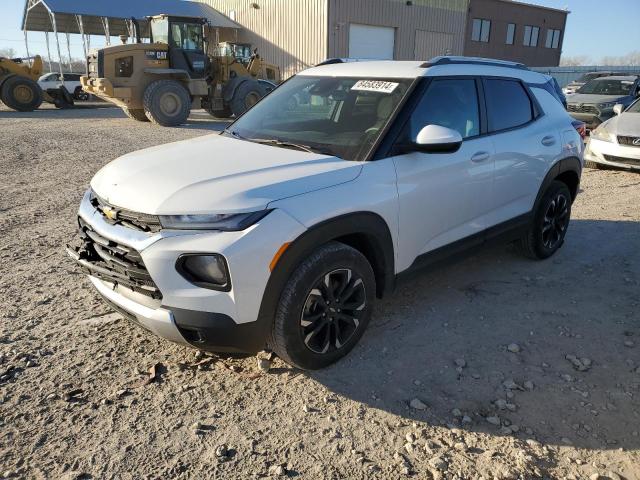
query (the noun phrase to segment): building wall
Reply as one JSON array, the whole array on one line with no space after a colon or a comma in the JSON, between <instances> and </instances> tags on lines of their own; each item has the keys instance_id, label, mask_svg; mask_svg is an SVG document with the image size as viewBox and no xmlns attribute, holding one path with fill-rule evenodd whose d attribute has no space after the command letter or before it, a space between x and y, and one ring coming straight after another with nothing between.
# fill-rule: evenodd
<instances>
[{"instance_id":1,"label":"building wall","mask_svg":"<svg viewBox=\"0 0 640 480\"><path fill-rule=\"evenodd\" d=\"M238 33L237 41L250 43L258 48L258 53L267 61L280 66L283 79L288 77L303 69L327 59L327 0L198 0L209 5L245 28ZM221 40L235 40L226 29L221 35ZM254 3L260 8L253 8Z\"/></svg>"},{"instance_id":2,"label":"building wall","mask_svg":"<svg viewBox=\"0 0 640 480\"><path fill-rule=\"evenodd\" d=\"M394 27L396 30L394 59L399 60L427 60L433 56L447 53L460 55L463 51L463 37L465 26L465 16L469 0L413 0L409 6L407 0L329 0L328 51L330 57L349 57L349 24L353 23L378 26Z\"/></svg>"},{"instance_id":3,"label":"building wall","mask_svg":"<svg viewBox=\"0 0 640 480\"><path fill-rule=\"evenodd\" d=\"M470 0L464 39L464 54L468 56L475 56L501 59L521 62L529 66L558 66L559 64L568 12L525 4L508 0ZM472 41L472 27L474 18L491 20L489 43ZM538 26L540 29L537 47L524 46L523 42L525 25ZM558 48L545 48L547 29L560 29L561 33ZM514 44L510 45L506 44L507 26L510 22L516 24Z\"/></svg>"}]
</instances>

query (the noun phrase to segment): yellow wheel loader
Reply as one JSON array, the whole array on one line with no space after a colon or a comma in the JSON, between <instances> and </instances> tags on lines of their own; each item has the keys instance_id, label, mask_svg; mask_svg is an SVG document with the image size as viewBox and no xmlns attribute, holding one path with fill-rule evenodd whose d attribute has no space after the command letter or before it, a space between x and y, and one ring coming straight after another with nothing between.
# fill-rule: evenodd
<instances>
[{"instance_id":1,"label":"yellow wheel loader","mask_svg":"<svg viewBox=\"0 0 640 480\"><path fill-rule=\"evenodd\" d=\"M29 58L8 58L0 57L0 98L5 105L17 111L26 112L38 109L44 100L61 109L73 105L73 98L63 86L58 88L43 90L37 82L43 71L43 62L41 56L37 55Z\"/></svg>"},{"instance_id":2,"label":"yellow wheel loader","mask_svg":"<svg viewBox=\"0 0 640 480\"><path fill-rule=\"evenodd\" d=\"M175 126L185 122L192 108L205 108L210 114L222 118L242 114L271 90L281 78L278 66L265 64L255 51L247 57L250 47L246 45L223 43L216 46L214 55L209 55L205 38L206 19L159 15L149 18L150 34L150 43L141 43L137 32L137 43L107 47L90 54L87 61L87 75L80 78L83 90L119 105L130 118L141 121L149 121L165 126Z\"/></svg>"}]
</instances>

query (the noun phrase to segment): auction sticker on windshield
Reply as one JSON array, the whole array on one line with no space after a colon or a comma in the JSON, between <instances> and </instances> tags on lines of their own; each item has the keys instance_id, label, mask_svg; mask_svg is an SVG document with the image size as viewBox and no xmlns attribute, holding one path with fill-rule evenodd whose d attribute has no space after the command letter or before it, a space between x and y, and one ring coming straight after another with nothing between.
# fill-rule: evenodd
<instances>
[{"instance_id":1,"label":"auction sticker on windshield","mask_svg":"<svg viewBox=\"0 0 640 480\"><path fill-rule=\"evenodd\" d=\"M369 80L360 80L355 83L351 90L360 91L371 91L376 92L389 93L393 92L400 83L389 82L385 81Z\"/></svg>"}]
</instances>

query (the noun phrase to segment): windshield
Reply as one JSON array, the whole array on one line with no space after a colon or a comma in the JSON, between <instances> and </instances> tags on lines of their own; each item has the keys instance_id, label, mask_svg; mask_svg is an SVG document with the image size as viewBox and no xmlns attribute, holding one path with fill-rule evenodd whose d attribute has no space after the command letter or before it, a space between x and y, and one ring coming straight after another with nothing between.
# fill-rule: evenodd
<instances>
[{"instance_id":1,"label":"windshield","mask_svg":"<svg viewBox=\"0 0 640 480\"><path fill-rule=\"evenodd\" d=\"M638 100L637 100L630 106L625 110L625 113L640 113L640 99Z\"/></svg>"},{"instance_id":2,"label":"windshield","mask_svg":"<svg viewBox=\"0 0 640 480\"><path fill-rule=\"evenodd\" d=\"M623 96L630 95L634 81L628 80L594 79L587 83L580 88L577 93L584 94L591 94L610 95Z\"/></svg>"},{"instance_id":3,"label":"windshield","mask_svg":"<svg viewBox=\"0 0 640 480\"><path fill-rule=\"evenodd\" d=\"M171 22L171 46L185 50L199 51L203 51L202 26L197 24Z\"/></svg>"},{"instance_id":4,"label":"windshield","mask_svg":"<svg viewBox=\"0 0 640 480\"><path fill-rule=\"evenodd\" d=\"M392 80L338 77L314 77L301 75L292 78L271 93L228 128L227 133L250 140L287 142L286 147L291 148L294 143L311 150L336 156L346 160L362 160L380 136L414 79L396 79Z\"/></svg>"}]
</instances>

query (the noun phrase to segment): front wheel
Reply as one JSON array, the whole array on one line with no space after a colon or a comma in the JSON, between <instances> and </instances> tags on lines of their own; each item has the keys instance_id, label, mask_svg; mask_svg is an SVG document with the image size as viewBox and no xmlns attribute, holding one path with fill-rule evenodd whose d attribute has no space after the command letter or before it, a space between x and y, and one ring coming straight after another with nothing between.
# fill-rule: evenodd
<instances>
[{"instance_id":1,"label":"front wheel","mask_svg":"<svg viewBox=\"0 0 640 480\"><path fill-rule=\"evenodd\" d=\"M14 110L22 112L29 112L38 109L43 100L43 93L41 87L34 81L26 77L16 76L9 77L3 84L0 93L0 97L5 104Z\"/></svg>"},{"instance_id":2,"label":"front wheel","mask_svg":"<svg viewBox=\"0 0 640 480\"><path fill-rule=\"evenodd\" d=\"M528 230L520 241L520 248L523 254L534 259L545 259L551 256L562 246L570 221L572 199L570 191L565 183L558 181L553 181L543 195L536 209L532 223Z\"/></svg>"},{"instance_id":3,"label":"front wheel","mask_svg":"<svg viewBox=\"0 0 640 480\"><path fill-rule=\"evenodd\" d=\"M297 267L286 284L281 295L269 341L270 348L287 363L302 369L318 369L330 365L348 353L362 337L370 318L375 295L375 278L371 265L359 251L338 242L330 242L316 250Z\"/></svg>"},{"instance_id":4,"label":"front wheel","mask_svg":"<svg viewBox=\"0 0 640 480\"><path fill-rule=\"evenodd\" d=\"M254 79L247 79L237 87L237 88L230 103L231 110L236 117L238 117L254 106L263 97L268 93L263 85L258 81Z\"/></svg>"},{"instance_id":5,"label":"front wheel","mask_svg":"<svg viewBox=\"0 0 640 480\"><path fill-rule=\"evenodd\" d=\"M151 122L164 126L176 126L185 123L190 113L191 105L191 100L190 95L186 88L180 83L174 80L159 80L150 84L145 90L143 98L143 104L145 113L147 117Z\"/></svg>"}]
</instances>

